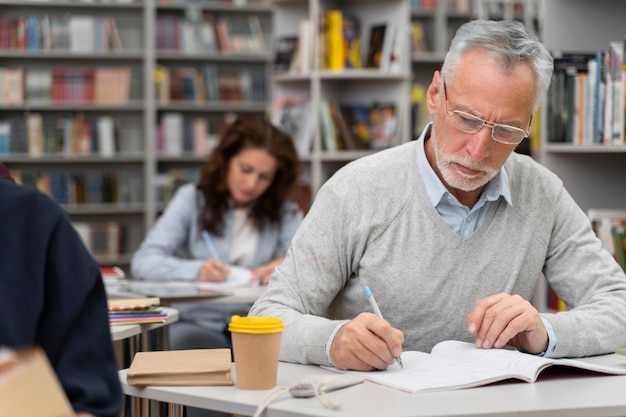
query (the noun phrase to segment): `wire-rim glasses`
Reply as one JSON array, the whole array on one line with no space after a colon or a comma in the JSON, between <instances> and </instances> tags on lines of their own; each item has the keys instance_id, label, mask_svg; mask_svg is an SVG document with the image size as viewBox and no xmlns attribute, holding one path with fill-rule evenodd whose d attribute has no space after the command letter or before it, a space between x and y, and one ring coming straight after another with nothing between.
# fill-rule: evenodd
<instances>
[{"instance_id":1,"label":"wire-rim glasses","mask_svg":"<svg viewBox=\"0 0 626 417\"><path fill-rule=\"evenodd\" d=\"M509 145L516 145L522 142L523 139L529 136L530 132L517 127L503 124L493 123L471 114L463 111L457 110L450 111L448 107L447 91L445 81L443 81L444 95L446 106L446 111L450 118L451 124L457 129L465 133L474 134L478 132L485 126L491 128L491 138L497 142ZM532 121L532 117L529 123L529 128Z\"/></svg>"}]
</instances>

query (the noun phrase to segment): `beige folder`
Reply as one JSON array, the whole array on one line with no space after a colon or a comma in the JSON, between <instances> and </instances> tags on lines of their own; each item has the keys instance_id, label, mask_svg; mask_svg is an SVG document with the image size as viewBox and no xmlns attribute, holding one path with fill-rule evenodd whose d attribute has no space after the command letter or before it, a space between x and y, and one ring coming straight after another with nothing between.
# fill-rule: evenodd
<instances>
[{"instance_id":1,"label":"beige folder","mask_svg":"<svg viewBox=\"0 0 626 417\"><path fill-rule=\"evenodd\" d=\"M75 414L43 350L37 347L17 352L15 357L0 365L0 416L23 417L67 417Z\"/></svg>"}]
</instances>

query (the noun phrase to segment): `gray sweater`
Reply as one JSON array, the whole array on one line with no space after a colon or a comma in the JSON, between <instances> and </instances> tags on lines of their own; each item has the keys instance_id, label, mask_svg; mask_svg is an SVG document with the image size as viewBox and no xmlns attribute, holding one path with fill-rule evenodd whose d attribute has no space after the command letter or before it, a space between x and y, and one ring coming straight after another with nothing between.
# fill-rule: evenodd
<instances>
[{"instance_id":1,"label":"gray sweater","mask_svg":"<svg viewBox=\"0 0 626 417\"><path fill-rule=\"evenodd\" d=\"M505 163L510 179L513 204L509 205L502 199L493 203L479 228L465 240L456 234L442 219L429 201L416 164L417 145L415 141L355 161L337 172L320 190L310 211L295 235L285 261L276 271L265 294L254 305L249 314L281 317L286 326L281 345L281 360L300 363L327 364L325 345L331 332L340 323L370 309L363 290L364 285L370 285L385 319L405 334L404 350L429 351L439 341L450 339L473 341L474 336L467 332L466 316L480 298L504 291L530 299L542 273L569 308L569 312L543 315L554 327L557 343L554 356L579 356L609 352L619 346L626 346L626 275L595 236L585 214L576 204L556 176L528 157L513 153Z\"/></svg>"}]
</instances>

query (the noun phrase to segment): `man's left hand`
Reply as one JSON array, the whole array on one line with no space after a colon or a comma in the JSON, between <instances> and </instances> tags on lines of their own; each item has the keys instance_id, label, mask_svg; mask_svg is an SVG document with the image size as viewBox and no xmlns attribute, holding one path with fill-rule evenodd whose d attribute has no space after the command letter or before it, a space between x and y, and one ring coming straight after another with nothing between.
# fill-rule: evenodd
<instances>
[{"instance_id":1,"label":"man's left hand","mask_svg":"<svg viewBox=\"0 0 626 417\"><path fill-rule=\"evenodd\" d=\"M482 299L477 302L473 311L467 317L469 333L476 335L475 346L483 349L500 348L507 344L516 348L531 353L536 354L546 351L548 344L548 337L547 332L538 312L530 302L517 295L512 295L505 293L499 293Z\"/></svg>"}]
</instances>

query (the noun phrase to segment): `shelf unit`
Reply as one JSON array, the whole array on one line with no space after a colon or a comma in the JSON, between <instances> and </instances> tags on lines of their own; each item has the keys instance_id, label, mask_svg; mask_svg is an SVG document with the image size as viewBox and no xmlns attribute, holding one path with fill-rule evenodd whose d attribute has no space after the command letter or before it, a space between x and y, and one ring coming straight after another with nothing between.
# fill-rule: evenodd
<instances>
[{"instance_id":1,"label":"shelf unit","mask_svg":"<svg viewBox=\"0 0 626 417\"><path fill-rule=\"evenodd\" d=\"M272 80L272 92L275 97L281 94L306 95L310 98L313 111L316 115L316 125L320 119L319 109L323 100L343 104L371 104L376 101L395 103L398 120L398 144L410 140L409 127L410 61L403 60L398 71L391 73L369 68L336 70L320 69L319 59L320 19L321 14L336 9L356 15L360 21L362 42L367 43L367 30L374 24L384 22L395 22L397 32L407 37L410 24L409 0L392 0L384 2L369 0L274 0L274 41L283 36L297 36L300 21L307 20L312 21L313 35L313 69L297 74L287 73L275 74ZM310 185L313 198L323 183L344 165L376 150L326 151L323 146L321 128L316 128L314 132L312 151L308 154L301 157L303 168L303 181ZM407 48L401 56L408 56L408 41Z\"/></svg>"},{"instance_id":2,"label":"shelf unit","mask_svg":"<svg viewBox=\"0 0 626 417\"><path fill-rule=\"evenodd\" d=\"M126 246L121 254L93 254L101 265L118 265L127 270L132 254L156 219L165 202L157 201L158 187L163 185L163 173L172 170L195 170L201 165L207 153L182 152L175 155L162 154L156 149L157 125L164 113L178 113L184 118L204 118L208 126L207 147L211 137L216 137L224 119L232 114L247 113L266 114L268 107L269 91L254 100L223 100L219 98L199 103L194 100L171 100L167 103L157 102L153 75L160 64L171 67L201 67L209 62L229 74L245 68L256 68L263 73L263 88L269 89L269 72L271 60L271 42L272 8L268 1L226 2L163 2L156 0L112 1L0 1L1 16L46 16L60 19L75 16L114 18L122 45L121 50L92 50L77 52L67 49L18 49L14 47L3 47L0 51L0 68L24 68L26 72L41 68L74 68L125 67L131 70L129 98L121 104L100 104L94 101L33 101L26 97L20 104L0 104L0 120L23 120L23 128L28 115L39 112L48 126L60 118L72 118L81 113L85 118L112 117L116 126L118 148L113 155L105 157L93 152L83 155L44 152L36 157L23 150L2 154L0 158L10 169L24 174L41 172L54 173L64 172L74 176L94 172L113 173L125 178L124 190L130 188L130 199L125 202L77 204L62 204L75 224L111 222L125 226ZM255 16L260 25L267 48L261 51L193 52L160 48L156 39L160 29L157 24L161 16L169 16L179 20L193 14L202 16L210 13L216 17ZM44 130L44 136L53 135Z\"/></svg>"},{"instance_id":3,"label":"shelf unit","mask_svg":"<svg viewBox=\"0 0 626 417\"><path fill-rule=\"evenodd\" d=\"M545 122L542 126L542 142L538 155L539 161L559 176L567 189L580 206L585 210L592 208L607 209L626 209L623 174L626 163L626 145L597 145L581 146L550 143ZM626 10L626 3L619 0L603 0L596 2L590 2L583 0L550 0L543 3L542 15L546 22L543 34L543 42L552 51L577 52L593 52L606 50L610 41L623 40L626 33L623 20ZM545 111L547 106L543 106L544 110L543 120L548 120ZM588 30L577 30L573 28L588 28Z\"/></svg>"},{"instance_id":4,"label":"shelf unit","mask_svg":"<svg viewBox=\"0 0 626 417\"><path fill-rule=\"evenodd\" d=\"M517 20L523 22L529 30L541 37L541 30L538 10L542 0L452 0L448 1L438 0L413 0L411 4L411 23L420 26L426 50L417 51L412 49L411 70L413 83L421 86L425 90L431 82L433 73L441 68L447 51L456 29L465 23L475 19L510 20ZM420 119L426 119L412 123L413 137L419 134L424 124L428 121L426 115L422 113ZM519 146L518 151L525 153L530 153L530 141L526 140Z\"/></svg>"}]
</instances>

